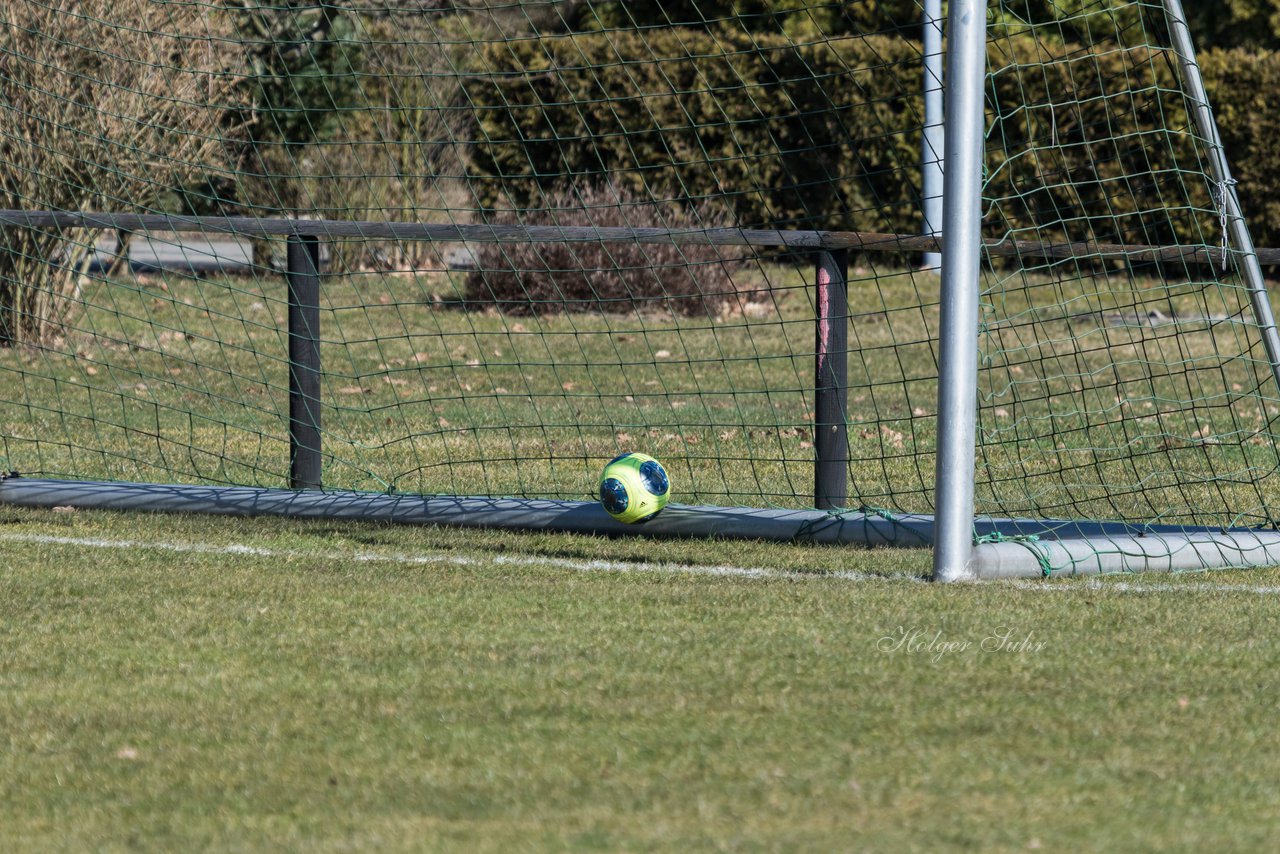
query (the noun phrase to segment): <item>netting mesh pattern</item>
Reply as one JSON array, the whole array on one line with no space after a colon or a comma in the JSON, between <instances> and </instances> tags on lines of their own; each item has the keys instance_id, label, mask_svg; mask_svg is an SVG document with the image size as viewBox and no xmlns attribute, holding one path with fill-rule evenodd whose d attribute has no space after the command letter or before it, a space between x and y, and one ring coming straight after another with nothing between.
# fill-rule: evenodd
<instances>
[{"instance_id":1,"label":"netting mesh pattern","mask_svg":"<svg viewBox=\"0 0 1280 854\"><path fill-rule=\"evenodd\" d=\"M1085 252L1054 260L1026 259L1015 265L993 264L983 310L981 395L982 469L980 506L989 512L1158 522L1271 525L1275 517L1267 487L1276 469L1276 385L1238 257L1229 250L1222 207L1227 189L1214 180L1209 143L1197 132L1162 10L1134 5L1107 14L1083 12L1071 19L1077 41L1027 40L1020 25L996 29L992 45L986 226L994 237L1016 240L1062 240L1097 245L1204 247L1216 263L1191 265L1171 256L1161 263L1135 263Z\"/></svg>"},{"instance_id":2,"label":"netting mesh pattern","mask_svg":"<svg viewBox=\"0 0 1280 854\"><path fill-rule=\"evenodd\" d=\"M160 0L17 0L0 6L0 209L239 217L238 224L320 220L371 224L322 241L319 343L325 487L432 494L591 498L599 466L622 451L641 450L665 462L679 502L805 508L814 505L816 312L814 252L723 238L727 230L917 234L921 231L924 53L919 3L723 2L167 2ZM1099 2L991 4L984 229L991 242L1204 248L1218 263L1128 261L1113 251L991 253L984 265L978 495L982 514L1271 525L1278 393L1235 251L1223 248L1222 196L1191 114L1161 4ZM290 475L288 310L283 239L251 226L215 232L8 225L0 228L0 464L23 475L283 487ZM853 250L849 263L848 505L896 512L933 510L938 278L915 254ZM389 238L378 222L491 227L505 242ZM646 239L592 240L591 227L645 232ZM521 228L553 226L564 240L520 241Z\"/></svg>"}]
</instances>

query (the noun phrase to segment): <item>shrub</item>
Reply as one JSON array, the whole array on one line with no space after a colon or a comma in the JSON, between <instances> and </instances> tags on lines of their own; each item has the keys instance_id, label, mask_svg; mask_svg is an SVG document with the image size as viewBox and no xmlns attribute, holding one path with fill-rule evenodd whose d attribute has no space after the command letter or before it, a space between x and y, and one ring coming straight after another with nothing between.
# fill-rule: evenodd
<instances>
[{"instance_id":1,"label":"shrub","mask_svg":"<svg viewBox=\"0 0 1280 854\"><path fill-rule=\"evenodd\" d=\"M168 191L210 171L226 170L226 141L238 103L236 79L225 71L239 60L226 17L202 7L171 5L155 21L164 31L140 28L137 6L106 0L56 0L48 3L11 3L0 6L0 77L4 82L0 103L5 131L0 140L0 208L36 210L154 210ZM53 338L80 301L80 268L94 247L97 231L0 228L0 346Z\"/></svg>"},{"instance_id":2,"label":"shrub","mask_svg":"<svg viewBox=\"0 0 1280 854\"><path fill-rule=\"evenodd\" d=\"M683 315L716 314L735 306L745 297L732 277L737 262L726 258L722 248L704 244L643 244L634 242L487 243L477 253L477 270L468 274L464 289L469 305L490 305L507 314L553 314L570 311L614 312L664 310ZM678 206L653 203L610 185L589 185L580 191L563 191L547 198L545 206L522 216L510 211L493 216L490 224L657 228L697 231L710 225Z\"/></svg>"}]
</instances>

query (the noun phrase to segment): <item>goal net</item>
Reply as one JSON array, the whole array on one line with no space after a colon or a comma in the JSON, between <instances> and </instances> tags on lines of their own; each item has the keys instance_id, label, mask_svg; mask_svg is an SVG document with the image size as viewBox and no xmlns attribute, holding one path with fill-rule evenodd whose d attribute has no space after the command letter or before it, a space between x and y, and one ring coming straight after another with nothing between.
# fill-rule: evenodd
<instances>
[{"instance_id":1,"label":"goal net","mask_svg":"<svg viewBox=\"0 0 1280 854\"><path fill-rule=\"evenodd\" d=\"M935 507L940 308L938 185L941 67L936 4L667 0L651 3L531 0L501 2L14 0L0 11L0 467L0 502L246 513L273 512L591 531L929 544ZM1269 304L1175 2L991 2L987 22L982 222L974 535L993 575L1275 562L1278 391ZM644 451L665 463L676 504L645 526L620 527L594 504L600 467L624 451Z\"/></svg>"}]
</instances>

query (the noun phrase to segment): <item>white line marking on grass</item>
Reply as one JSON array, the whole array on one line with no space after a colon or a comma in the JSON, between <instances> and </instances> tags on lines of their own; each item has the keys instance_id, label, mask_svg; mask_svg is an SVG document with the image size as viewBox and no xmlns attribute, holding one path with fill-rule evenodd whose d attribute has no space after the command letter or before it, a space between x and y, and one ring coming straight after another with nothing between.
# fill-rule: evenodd
<instances>
[{"instance_id":1,"label":"white line marking on grass","mask_svg":"<svg viewBox=\"0 0 1280 854\"><path fill-rule=\"evenodd\" d=\"M804 572L726 565L690 565L666 562L638 562L595 560L579 560L533 555L496 555L479 557L440 553L424 554L283 550L237 545L71 537L39 534L0 534L0 541L107 549L145 549L183 553L214 554L284 559L297 558L328 561L381 562L405 565L444 565L462 567L487 565L525 567L553 567L581 572L642 573L658 573L755 579L817 580L832 578L851 581L894 580L883 577L854 572Z\"/></svg>"},{"instance_id":2,"label":"white line marking on grass","mask_svg":"<svg viewBox=\"0 0 1280 854\"><path fill-rule=\"evenodd\" d=\"M289 550L282 550L236 544L220 544L111 539L32 534L0 533L0 541L106 549L145 549L183 553L213 554L280 559L302 559L407 565L550 567L586 573L654 573L750 579L818 580L829 579L866 582L923 583L924 579L908 576L880 576L849 571L807 572L727 565L694 565L666 562L582 560L532 555L508 555L469 556L443 553L418 554ZM1050 592L1107 591L1140 594L1176 592L1247 593L1258 595L1280 595L1279 586L1205 582L1158 584L1106 580L1096 577L1074 580L1069 584L1052 584L1036 580L1016 580L994 583L995 587L1009 586L1017 589Z\"/></svg>"}]
</instances>

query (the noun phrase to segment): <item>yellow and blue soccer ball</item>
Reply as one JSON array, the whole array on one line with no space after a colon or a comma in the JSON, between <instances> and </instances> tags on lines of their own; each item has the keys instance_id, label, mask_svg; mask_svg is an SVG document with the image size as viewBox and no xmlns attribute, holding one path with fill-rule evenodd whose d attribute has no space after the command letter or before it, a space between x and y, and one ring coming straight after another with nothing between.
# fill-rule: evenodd
<instances>
[{"instance_id":1,"label":"yellow and blue soccer ball","mask_svg":"<svg viewBox=\"0 0 1280 854\"><path fill-rule=\"evenodd\" d=\"M613 518L625 523L634 523L647 521L659 513L668 503L670 490L669 478L663 467L655 458L639 453L627 453L614 458L603 469L598 490L601 502L605 509Z\"/></svg>"}]
</instances>

